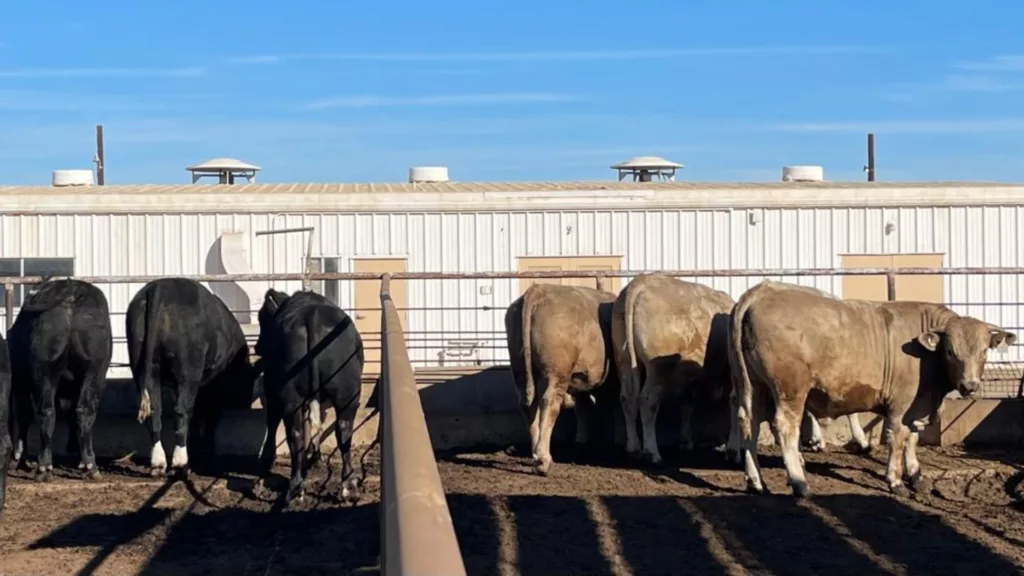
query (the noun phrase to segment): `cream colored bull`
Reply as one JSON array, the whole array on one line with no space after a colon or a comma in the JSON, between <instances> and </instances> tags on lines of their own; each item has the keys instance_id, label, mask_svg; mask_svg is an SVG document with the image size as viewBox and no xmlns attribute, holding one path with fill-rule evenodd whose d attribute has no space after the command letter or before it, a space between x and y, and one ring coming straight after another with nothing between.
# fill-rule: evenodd
<instances>
[{"instance_id":1,"label":"cream colored bull","mask_svg":"<svg viewBox=\"0 0 1024 576\"><path fill-rule=\"evenodd\" d=\"M729 319L733 301L726 293L700 284L660 275L644 274L638 276L621 291L612 308L612 342L615 353L621 386L620 396L626 424L626 454L645 457L655 464L662 462L656 435L656 421L663 395L672 386L683 392L687 386L711 387L711 398L720 398L729 393L727 349ZM694 403L684 401L681 408L680 441L683 449L693 449L691 421L694 410ZM643 439L642 451L636 428L638 413L641 421Z\"/></svg>"},{"instance_id":2,"label":"cream colored bull","mask_svg":"<svg viewBox=\"0 0 1024 576\"><path fill-rule=\"evenodd\" d=\"M552 464L550 449L551 434L561 409L574 407L577 418L576 443L587 442L588 417L593 401L590 394L607 379L613 369L608 349L610 345L606 329L602 329L601 317L609 318L615 294L590 288L536 283L508 307L505 317L506 333L512 373L529 426L532 454L537 473L547 475Z\"/></svg>"},{"instance_id":3,"label":"cream colored bull","mask_svg":"<svg viewBox=\"0 0 1024 576\"><path fill-rule=\"evenodd\" d=\"M921 472L916 453L919 431L938 410L945 395L955 389L966 397L979 389L988 349L1011 345L1017 337L995 325L955 313L943 305L918 302L876 302L860 300L841 300L816 289L765 280L746 292L737 303L732 316L729 353L748 488L759 493L765 489L757 458L757 435L761 422L773 416L793 494L805 497L809 492L798 447L800 417L806 409L818 417L836 417L864 411L881 414L889 431L889 455L886 477L891 492L907 494L903 473L913 489L920 488Z\"/></svg>"}]
</instances>

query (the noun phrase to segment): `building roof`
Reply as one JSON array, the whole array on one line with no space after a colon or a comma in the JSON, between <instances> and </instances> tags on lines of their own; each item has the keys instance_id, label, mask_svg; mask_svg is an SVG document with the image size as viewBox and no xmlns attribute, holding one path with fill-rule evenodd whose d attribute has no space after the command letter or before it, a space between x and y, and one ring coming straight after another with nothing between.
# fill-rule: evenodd
<instances>
[{"instance_id":1,"label":"building roof","mask_svg":"<svg viewBox=\"0 0 1024 576\"><path fill-rule=\"evenodd\" d=\"M192 212L327 212L346 211L391 212L575 209L725 209L791 207L982 205L1024 205L1024 184L993 182L692 182L664 182L569 181L556 182L309 183L195 184L154 185L113 185L88 187L0 186L0 213L80 213L97 211L111 213Z\"/></svg>"},{"instance_id":2,"label":"building roof","mask_svg":"<svg viewBox=\"0 0 1024 576\"><path fill-rule=\"evenodd\" d=\"M603 181L523 181L505 182L499 181L477 182L449 181L445 182L341 183L249 183L231 185L211 184L133 184L96 186L85 189L74 189L77 194L225 194L229 195L300 194L449 193L486 192L536 192L630 190L681 191L716 190L767 190L820 189L888 189L1008 187L1017 188L1024 187L1024 183L950 181L946 182L841 182L831 181L809 182L702 182L688 181L623 182ZM0 196L61 194L64 188L49 186L0 186Z\"/></svg>"}]
</instances>

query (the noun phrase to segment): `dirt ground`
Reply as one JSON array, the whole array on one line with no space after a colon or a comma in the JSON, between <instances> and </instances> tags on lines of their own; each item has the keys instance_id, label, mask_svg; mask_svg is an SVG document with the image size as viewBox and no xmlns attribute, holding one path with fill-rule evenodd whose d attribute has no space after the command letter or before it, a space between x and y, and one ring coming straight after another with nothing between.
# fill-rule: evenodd
<instances>
[{"instance_id":1,"label":"dirt ground","mask_svg":"<svg viewBox=\"0 0 1024 576\"><path fill-rule=\"evenodd\" d=\"M885 491L883 455L854 456L835 449L823 454L805 454L813 498L798 502L787 494L781 461L770 448L760 457L772 496L743 495L742 472L724 469L720 454L709 452L689 456L681 469L679 456L665 453L669 466L639 469L612 458L588 458L563 447L548 478L534 476L522 458L500 452L442 457L440 472L469 574L537 575L602 574L1007 574L1024 572L1024 451L965 454L956 450L920 449L922 463L935 488L931 494L894 499ZM336 501L337 477L315 469L305 507L281 512L272 501L250 495L251 476L237 473L218 481L194 473L187 482L166 483L148 478L133 464L106 464L100 481L86 481L67 471L48 485L33 482L26 472L16 472L8 490L8 507L0 521L0 574L320 574L375 573L378 559L377 462L373 452L364 459L367 473L363 500L354 507ZM277 472L288 475L286 461ZM336 454L329 466L337 470Z\"/></svg>"}]
</instances>

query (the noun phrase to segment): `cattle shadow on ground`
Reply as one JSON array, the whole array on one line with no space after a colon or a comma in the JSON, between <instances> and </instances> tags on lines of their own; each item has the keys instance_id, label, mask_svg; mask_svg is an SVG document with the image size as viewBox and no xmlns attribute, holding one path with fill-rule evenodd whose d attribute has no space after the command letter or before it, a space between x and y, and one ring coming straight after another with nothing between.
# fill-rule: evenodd
<instances>
[{"instance_id":1,"label":"cattle shadow on ground","mask_svg":"<svg viewBox=\"0 0 1024 576\"><path fill-rule=\"evenodd\" d=\"M205 501L205 495L215 482L203 488L187 486L188 492L197 499L183 509L156 507L174 483L169 481L161 485L139 509L122 514L92 514L79 517L31 544L28 549L100 548L78 575L94 574L119 548L154 540L162 542L139 574L194 573L260 573L293 574L347 573L377 565L379 550L378 505L374 503L340 508L318 508L326 499L317 498L307 510L282 511L278 505L268 511L246 509L242 507L218 508L193 514L197 503Z\"/></svg>"},{"instance_id":2,"label":"cattle shadow on ground","mask_svg":"<svg viewBox=\"0 0 1024 576\"><path fill-rule=\"evenodd\" d=\"M886 496L822 496L806 501L774 496L658 497L597 496L586 498L558 496L494 496L450 494L448 501L468 574L516 573L523 574L607 574L628 571L638 574L725 574L740 571L781 574L873 573L901 571L908 573L1017 573L1020 567L944 524L939 517L918 512Z\"/></svg>"}]
</instances>

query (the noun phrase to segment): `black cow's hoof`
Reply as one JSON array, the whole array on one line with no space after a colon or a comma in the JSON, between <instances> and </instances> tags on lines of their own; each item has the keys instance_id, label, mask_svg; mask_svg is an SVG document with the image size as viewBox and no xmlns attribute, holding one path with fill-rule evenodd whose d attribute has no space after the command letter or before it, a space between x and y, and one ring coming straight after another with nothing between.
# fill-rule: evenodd
<instances>
[{"instance_id":1,"label":"black cow's hoof","mask_svg":"<svg viewBox=\"0 0 1024 576\"><path fill-rule=\"evenodd\" d=\"M286 507L293 510L299 510L304 508L307 500L305 496L304 492L290 490L286 496L285 503Z\"/></svg>"},{"instance_id":2,"label":"black cow's hoof","mask_svg":"<svg viewBox=\"0 0 1024 576\"><path fill-rule=\"evenodd\" d=\"M161 468L151 468L149 474L152 478L159 478L165 476L165 469Z\"/></svg>"},{"instance_id":3,"label":"black cow's hoof","mask_svg":"<svg viewBox=\"0 0 1024 576\"><path fill-rule=\"evenodd\" d=\"M341 494L341 501L353 504L357 503L361 497L361 492L358 483L350 480L345 482L342 487Z\"/></svg>"}]
</instances>

